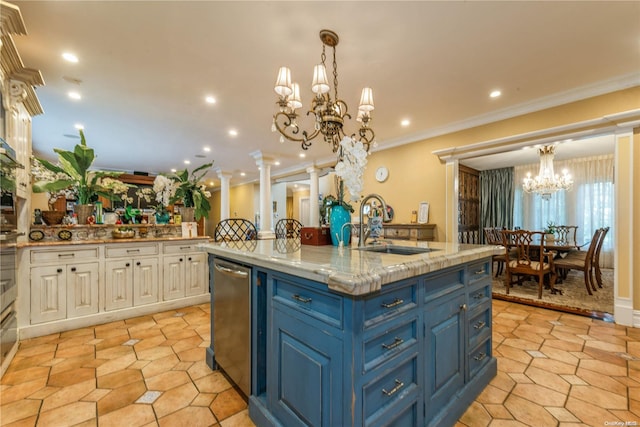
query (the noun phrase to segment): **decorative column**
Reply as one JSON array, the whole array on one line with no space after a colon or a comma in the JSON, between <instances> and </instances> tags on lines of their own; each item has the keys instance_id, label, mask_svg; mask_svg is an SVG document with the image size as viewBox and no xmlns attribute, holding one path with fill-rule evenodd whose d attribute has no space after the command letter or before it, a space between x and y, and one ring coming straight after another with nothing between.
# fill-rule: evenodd
<instances>
[{"instance_id":1,"label":"decorative column","mask_svg":"<svg viewBox=\"0 0 640 427\"><path fill-rule=\"evenodd\" d=\"M219 179L221 180L221 197L220 216L220 220L222 220L230 218L229 191L230 181L232 174L227 172L223 172L220 167L215 169L215 170Z\"/></svg>"},{"instance_id":2,"label":"decorative column","mask_svg":"<svg viewBox=\"0 0 640 427\"><path fill-rule=\"evenodd\" d=\"M258 239L274 239L275 235L273 228L272 219L273 215L272 211L271 188L270 166L274 164L274 159L263 155L261 151L256 151L250 154L256 161L256 163L260 170L260 221L258 233Z\"/></svg>"},{"instance_id":3,"label":"decorative column","mask_svg":"<svg viewBox=\"0 0 640 427\"><path fill-rule=\"evenodd\" d=\"M317 227L320 225L319 218L319 205L318 201L319 195L319 182L318 169L314 167L310 167L305 170L310 175L309 217L309 221L308 225L311 227Z\"/></svg>"}]
</instances>

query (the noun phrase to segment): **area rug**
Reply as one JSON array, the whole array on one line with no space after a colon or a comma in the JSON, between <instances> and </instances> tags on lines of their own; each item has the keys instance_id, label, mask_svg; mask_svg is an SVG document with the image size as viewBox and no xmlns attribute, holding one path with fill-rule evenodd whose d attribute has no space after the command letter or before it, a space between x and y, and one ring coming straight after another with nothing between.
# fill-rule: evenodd
<instances>
[{"instance_id":1,"label":"area rug","mask_svg":"<svg viewBox=\"0 0 640 427\"><path fill-rule=\"evenodd\" d=\"M538 288L537 282L531 281L525 281L522 286L516 285L512 286L508 296L504 285L505 273L493 279L493 298L501 299L579 314L608 320L612 317L614 300L613 293L613 269L602 269L603 288L599 288L590 296L585 288L583 272L571 270L568 277L554 287L562 290L562 294L551 294L548 289L543 289L542 298L537 298Z\"/></svg>"}]
</instances>

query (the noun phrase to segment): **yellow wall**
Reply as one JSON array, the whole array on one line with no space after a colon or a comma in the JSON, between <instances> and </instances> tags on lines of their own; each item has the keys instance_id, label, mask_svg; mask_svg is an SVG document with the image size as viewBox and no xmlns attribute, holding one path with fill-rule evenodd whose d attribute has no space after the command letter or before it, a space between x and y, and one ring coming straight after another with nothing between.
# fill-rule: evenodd
<instances>
[{"instance_id":1,"label":"yellow wall","mask_svg":"<svg viewBox=\"0 0 640 427\"><path fill-rule=\"evenodd\" d=\"M300 200L303 198L307 198L311 195L309 190L302 190L293 192L293 218L297 219L307 225L308 219L304 220L300 218Z\"/></svg>"}]
</instances>

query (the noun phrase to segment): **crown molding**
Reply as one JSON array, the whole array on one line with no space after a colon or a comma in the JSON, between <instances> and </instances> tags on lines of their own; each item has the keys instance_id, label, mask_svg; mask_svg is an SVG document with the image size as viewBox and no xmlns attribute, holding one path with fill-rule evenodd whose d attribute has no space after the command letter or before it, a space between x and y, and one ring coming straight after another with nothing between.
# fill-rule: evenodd
<instances>
[{"instance_id":1,"label":"crown molding","mask_svg":"<svg viewBox=\"0 0 640 427\"><path fill-rule=\"evenodd\" d=\"M3 35L13 34L26 35L27 33L26 27L19 8L12 4L0 0L0 34Z\"/></svg>"}]
</instances>

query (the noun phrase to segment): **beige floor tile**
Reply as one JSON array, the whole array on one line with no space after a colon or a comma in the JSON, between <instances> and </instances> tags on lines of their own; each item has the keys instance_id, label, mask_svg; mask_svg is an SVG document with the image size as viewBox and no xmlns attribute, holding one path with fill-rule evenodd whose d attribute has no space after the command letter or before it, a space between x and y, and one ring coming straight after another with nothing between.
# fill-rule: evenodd
<instances>
[{"instance_id":1,"label":"beige floor tile","mask_svg":"<svg viewBox=\"0 0 640 427\"><path fill-rule=\"evenodd\" d=\"M76 402L48 411L41 413L37 424L49 427L61 427L72 426L96 417L95 403L91 402Z\"/></svg>"},{"instance_id":2,"label":"beige floor tile","mask_svg":"<svg viewBox=\"0 0 640 427\"><path fill-rule=\"evenodd\" d=\"M627 387L610 376L586 369L580 368L575 374L590 385L615 393L621 395L627 395ZM628 394L631 398L631 393Z\"/></svg>"},{"instance_id":3,"label":"beige floor tile","mask_svg":"<svg viewBox=\"0 0 640 427\"><path fill-rule=\"evenodd\" d=\"M524 364L528 364L533 358L528 352L519 348L513 347L507 344L508 339L496 349L496 353L504 357Z\"/></svg>"},{"instance_id":4,"label":"beige floor tile","mask_svg":"<svg viewBox=\"0 0 640 427\"><path fill-rule=\"evenodd\" d=\"M626 410L628 407L628 403L627 396L614 393L593 386L573 385L568 397L572 398L579 399L605 409Z\"/></svg>"},{"instance_id":5,"label":"beige floor tile","mask_svg":"<svg viewBox=\"0 0 640 427\"><path fill-rule=\"evenodd\" d=\"M168 346L162 345L160 346L147 348L142 350L137 348L136 349L138 359L143 360L154 361L171 355L175 355L173 349Z\"/></svg>"},{"instance_id":6,"label":"beige floor tile","mask_svg":"<svg viewBox=\"0 0 640 427\"><path fill-rule=\"evenodd\" d=\"M204 359L206 355L206 350L203 346L182 351L177 354L179 359L184 362L193 362L200 361Z\"/></svg>"},{"instance_id":7,"label":"beige floor tile","mask_svg":"<svg viewBox=\"0 0 640 427\"><path fill-rule=\"evenodd\" d=\"M249 417L247 409L240 412L222 421L220 424L221 427L256 427Z\"/></svg>"},{"instance_id":8,"label":"beige floor tile","mask_svg":"<svg viewBox=\"0 0 640 427\"><path fill-rule=\"evenodd\" d=\"M129 384L139 381L143 380L142 374L140 370L127 369L115 372L98 377L97 384L97 388L112 389L116 389Z\"/></svg>"},{"instance_id":9,"label":"beige floor tile","mask_svg":"<svg viewBox=\"0 0 640 427\"><path fill-rule=\"evenodd\" d=\"M508 338L503 341L502 345L506 345L523 350L539 350L541 343L531 341L524 339L516 338L518 339Z\"/></svg>"},{"instance_id":10,"label":"beige floor tile","mask_svg":"<svg viewBox=\"0 0 640 427\"><path fill-rule=\"evenodd\" d=\"M158 346L162 344L166 339L162 334L157 336L151 337L143 339L134 346L137 353L146 349L154 349Z\"/></svg>"},{"instance_id":11,"label":"beige floor tile","mask_svg":"<svg viewBox=\"0 0 640 427\"><path fill-rule=\"evenodd\" d=\"M41 408L41 412L45 412L57 408L73 403L80 400L95 390L95 379L93 378L62 388L43 399L43 403Z\"/></svg>"},{"instance_id":12,"label":"beige floor tile","mask_svg":"<svg viewBox=\"0 0 640 427\"><path fill-rule=\"evenodd\" d=\"M194 381L194 383L200 392L213 393L220 393L231 388L232 386L226 378L220 373L220 372L216 371L208 375L200 378Z\"/></svg>"},{"instance_id":13,"label":"beige floor tile","mask_svg":"<svg viewBox=\"0 0 640 427\"><path fill-rule=\"evenodd\" d=\"M160 358L148 363L145 367L142 368L142 373L146 379L150 378L154 376L171 370L180 362L177 356L171 352L171 353L164 357Z\"/></svg>"},{"instance_id":14,"label":"beige floor tile","mask_svg":"<svg viewBox=\"0 0 640 427\"><path fill-rule=\"evenodd\" d=\"M516 420L511 420L497 419L492 421L489 427L528 427L527 424L522 423Z\"/></svg>"},{"instance_id":15,"label":"beige floor tile","mask_svg":"<svg viewBox=\"0 0 640 427\"><path fill-rule=\"evenodd\" d=\"M581 368L586 369L603 374L613 376L624 376L627 374L627 370L626 366L622 366L615 364L613 364L599 360L591 359L584 359L580 361L579 366Z\"/></svg>"},{"instance_id":16,"label":"beige floor tile","mask_svg":"<svg viewBox=\"0 0 640 427\"><path fill-rule=\"evenodd\" d=\"M536 384L517 384L513 390L511 396L518 396L538 405L545 406L552 406L559 407L564 406L566 399L566 394L553 390L547 387Z\"/></svg>"},{"instance_id":17,"label":"beige floor tile","mask_svg":"<svg viewBox=\"0 0 640 427\"><path fill-rule=\"evenodd\" d=\"M514 418L509 411L501 404L487 404L483 404L484 407L493 419L502 419L511 420Z\"/></svg>"},{"instance_id":18,"label":"beige floor tile","mask_svg":"<svg viewBox=\"0 0 640 427\"><path fill-rule=\"evenodd\" d=\"M145 379L145 381L149 390L153 390L166 391L178 386L191 382L190 378L186 372L182 371L169 371L149 378Z\"/></svg>"},{"instance_id":19,"label":"beige floor tile","mask_svg":"<svg viewBox=\"0 0 640 427\"><path fill-rule=\"evenodd\" d=\"M523 373L509 373L508 375L517 383L533 383L533 380Z\"/></svg>"},{"instance_id":20,"label":"beige floor tile","mask_svg":"<svg viewBox=\"0 0 640 427\"><path fill-rule=\"evenodd\" d=\"M640 417L637 415L629 411L610 410L610 412L616 416L619 419L626 423L627 426L636 425L640 425Z\"/></svg>"},{"instance_id":21,"label":"beige floor tile","mask_svg":"<svg viewBox=\"0 0 640 427\"><path fill-rule=\"evenodd\" d=\"M96 375L96 370L93 368L79 368L71 371L65 371L61 373L49 376L48 385L53 386L65 387L70 386L74 384L80 383L87 380L95 379Z\"/></svg>"},{"instance_id":22,"label":"beige floor tile","mask_svg":"<svg viewBox=\"0 0 640 427\"><path fill-rule=\"evenodd\" d=\"M137 361L135 352L128 352L121 356L107 361L97 368L96 369L96 374L98 378L102 377L102 376L111 374L127 368Z\"/></svg>"},{"instance_id":23,"label":"beige floor tile","mask_svg":"<svg viewBox=\"0 0 640 427\"><path fill-rule=\"evenodd\" d=\"M558 421L540 405L515 395L511 394L505 402L505 406L515 418L517 420L528 425L537 427L556 426Z\"/></svg>"},{"instance_id":24,"label":"beige floor tile","mask_svg":"<svg viewBox=\"0 0 640 427\"><path fill-rule=\"evenodd\" d=\"M484 404L502 404L507 397L509 393L489 384L480 394L476 399L477 402Z\"/></svg>"},{"instance_id":25,"label":"beige floor tile","mask_svg":"<svg viewBox=\"0 0 640 427\"><path fill-rule=\"evenodd\" d=\"M568 410L577 418L582 422L591 426L600 426L611 425L604 422L620 421L614 414L598 406L580 399L577 399L570 396L567 400L565 407ZM577 386L581 388L585 386Z\"/></svg>"},{"instance_id":26,"label":"beige floor tile","mask_svg":"<svg viewBox=\"0 0 640 427\"><path fill-rule=\"evenodd\" d=\"M194 363L188 370L188 372L192 380L196 380L205 376L210 375L214 372L207 366L205 360L201 360Z\"/></svg>"},{"instance_id":27,"label":"beige floor tile","mask_svg":"<svg viewBox=\"0 0 640 427\"><path fill-rule=\"evenodd\" d=\"M130 346L118 345L120 346L110 347L106 348L103 350L96 351L96 358L101 359L113 360L114 359L129 355L134 355L134 349Z\"/></svg>"},{"instance_id":28,"label":"beige floor tile","mask_svg":"<svg viewBox=\"0 0 640 427\"><path fill-rule=\"evenodd\" d=\"M99 418L99 427L123 427L123 420L126 420L126 427L133 427L144 426L156 421L152 406L151 405L141 404L133 404L109 413Z\"/></svg>"},{"instance_id":29,"label":"beige floor tile","mask_svg":"<svg viewBox=\"0 0 640 427\"><path fill-rule=\"evenodd\" d=\"M99 389L97 388L82 398L83 401L91 401L96 402L109 393L113 390L109 389Z\"/></svg>"},{"instance_id":30,"label":"beige floor tile","mask_svg":"<svg viewBox=\"0 0 640 427\"><path fill-rule=\"evenodd\" d=\"M528 365L524 363L518 362L514 360L506 358L501 358L497 360L498 364L498 370L507 373L522 373L527 369Z\"/></svg>"},{"instance_id":31,"label":"beige floor tile","mask_svg":"<svg viewBox=\"0 0 640 427\"><path fill-rule=\"evenodd\" d=\"M581 421L574 416L571 412L567 410L563 407L546 407L545 409L560 422L575 423Z\"/></svg>"},{"instance_id":32,"label":"beige floor tile","mask_svg":"<svg viewBox=\"0 0 640 427\"><path fill-rule=\"evenodd\" d=\"M585 340L581 338L576 334L555 330L558 328L556 327L551 333L551 335L560 340L574 343L583 345L585 341Z\"/></svg>"},{"instance_id":33,"label":"beige floor tile","mask_svg":"<svg viewBox=\"0 0 640 427\"><path fill-rule=\"evenodd\" d=\"M198 394L198 391L194 385L190 382L173 388L165 392L152 404L157 417L160 419L179 410L189 406L191 402L195 399Z\"/></svg>"},{"instance_id":34,"label":"beige floor tile","mask_svg":"<svg viewBox=\"0 0 640 427\"><path fill-rule=\"evenodd\" d=\"M575 385L588 385L588 383L578 376L576 375L560 375L562 378L570 384Z\"/></svg>"},{"instance_id":35,"label":"beige floor tile","mask_svg":"<svg viewBox=\"0 0 640 427\"><path fill-rule=\"evenodd\" d=\"M144 381L139 380L134 382L126 384L118 388L113 389L97 401L97 406L98 416L102 416L106 414L135 403L137 399L147 391Z\"/></svg>"},{"instance_id":36,"label":"beige floor tile","mask_svg":"<svg viewBox=\"0 0 640 427\"><path fill-rule=\"evenodd\" d=\"M52 366L48 364L55 356L55 347L53 350L37 354L33 356L26 357L14 358L11 364L11 371L16 371L35 366Z\"/></svg>"},{"instance_id":37,"label":"beige floor tile","mask_svg":"<svg viewBox=\"0 0 640 427\"><path fill-rule=\"evenodd\" d=\"M48 386L42 388L31 395L27 397L31 398L29 399L35 399L42 400L61 389L61 387L54 387Z\"/></svg>"},{"instance_id":38,"label":"beige floor tile","mask_svg":"<svg viewBox=\"0 0 640 427\"><path fill-rule=\"evenodd\" d=\"M3 376L1 380L1 384L11 385L15 385L35 380L44 378L48 378L49 374L51 368L47 367L36 366L18 370L8 370Z\"/></svg>"},{"instance_id":39,"label":"beige floor tile","mask_svg":"<svg viewBox=\"0 0 640 427\"><path fill-rule=\"evenodd\" d=\"M4 405L16 401L30 397L42 389L46 388L47 378L43 377L30 381L21 383L17 385L9 387L7 390L2 390L0 397L0 404Z\"/></svg>"},{"instance_id":40,"label":"beige floor tile","mask_svg":"<svg viewBox=\"0 0 640 427\"><path fill-rule=\"evenodd\" d=\"M231 388L218 394L210 406L216 418L221 421L246 408L247 404L235 389Z\"/></svg>"},{"instance_id":41,"label":"beige floor tile","mask_svg":"<svg viewBox=\"0 0 640 427\"><path fill-rule=\"evenodd\" d=\"M556 360L572 365L577 366L580 360L575 355L568 351L550 346L547 346L545 341L545 345L542 346L540 350L541 352L551 359Z\"/></svg>"},{"instance_id":42,"label":"beige floor tile","mask_svg":"<svg viewBox=\"0 0 640 427\"><path fill-rule=\"evenodd\" d=\"M160 427L205 427L217 425L216 420L211 411L208 407L187 407L159 419L159 423Z\"/></svg>"},{"instance_id":43,"label":"beige floor tile","mask_svg":"<svg viewBox=\"0 0 640 427\"><path fill-rule=\"evenodd\" d=\"M525 375L529 378L536 384L562 393L566 395L569 391L570 385L562 376L541 368L531 366L525 371Z\"/></svg>"},{"instance_id":44,"label":"beige floor tile","mask_svg":"<svg viewBox=\"0 0 640 427\"><path fill-rule=\"evenodd\" d=\"M186 362L180 362L174 366L173 370L177 370L188 371L189 369L196 361L184 361ZM198 359L197 361L201 361L203 359Z\"/></svg>"},{"instance_id":45,"label":"beige floor tile","mask_svg":"<svg viewBox=\"0 0 640 427\"><path fill-rule=\"evenodd\" d=\"M191 403L191 406L205 406L209 407L216 395L215 393L206 393L200 392L196 397Z\"/></svg>"},{"instance_id":46,"label":"beige floor tile","mask_svg":"<svg viewBox=\"0 0 640 427\"><path fill-rule=\"evenodd\" d=\"M577 368L573 365L558 360L539 358L534 358L531 363L530 366L536 367L542 369L544 369L557 374L574 374Z\"/></svg>"},{"instance_id":47,"label":"beige floor tile","mask_svg":"<svg viewBox=\"0 0 640 427\"><path fill-rule=\"evenodd\" d=\"M473 402L465 412L462 416L459 421L466 425L470 427L482 427L487 426L491 423L492 418L488 411L485 409L483 405L477 402Z\"/></svg>"},{"instance_id":48,"label":"beige floor tile","mask_svg":"<svg viewBox=\"0 0 640 427\"><path fill-rule=\"evenodd\" d=\"M583 352L590 356L594 359L610 364L618 366L626 369L630 363L628 359L625 359L614 353L600 349L584 346Z\"/></svg>"},{"instance_id":49,"label":"beige floor tile","mask_svg":"<svg viewBox=\"0 0 640 427\"><path fill-rule=\"evenodd\" d=\"M96 359L93 353L84 355L62 359L51 368L50 375L56 375L67 371L74 370L84 367L94 367L91 366Z\"/></svg>"},{"instance_id":50,"label":"beige floor tile","mask_svg":"<svg viewBox=\"0 0 640 427\"><path fill-rule=\"evenodd\" d=\"M584 342L562 341L564 340L559 339L555 336L553 336L553 339L545 339L544 346L551 347L570 352L581 352L584 347Z\"/></svg>"},{"instance_id":51,"label":"beige floor tile","mask_svg":"<svg viewBox=\"0 0 640 427\"><path fill-rule=\"evenodd\" d=\"M615 344L610 342L597 340L590 340L585 342L585 347L590 347L598 349L609 352L626 352L626 343L620 344Z\"/></svg>"},{"instance_id":52,"label":"beige floor tile","mask_svg":"<svg viewBox=\"0 0 640 427\"><path fill-rule=\"evenodd\" d=\"M2 424L7 424L28 418L38 414L39 409L41 405L41 401L39 400L23 399L25 400L20 400L9 403L0 407L0 411L2 412Z\"/></svg>"}]
</instances>

